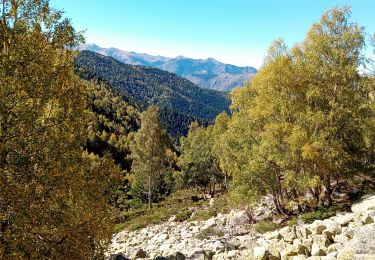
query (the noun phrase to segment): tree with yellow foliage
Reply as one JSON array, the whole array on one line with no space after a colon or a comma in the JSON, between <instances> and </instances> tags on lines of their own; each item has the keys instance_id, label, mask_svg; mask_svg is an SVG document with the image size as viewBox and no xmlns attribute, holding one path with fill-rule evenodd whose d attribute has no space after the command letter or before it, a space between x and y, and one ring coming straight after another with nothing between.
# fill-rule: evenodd
<instances>
[{"instance_id":1,"label":"tree with yellow foliage","mask_svg":"<svg viewBox=\"0 0 375 260\"><path fill-rule=\"evenodd\" d=\"M82 157L82 146L85 140L86 96L84 85L74 73L73 66L74 51L70 49L80 42L82 38L81 34L76 32L67 19L61 19L62 13L51 8L48 0L1 0L0 5L0 259L102 259L111 233L111 220L109 206L104 196L107 189L109 176L118 172L109 160L93 161L86 157Z\"/></svg>"}]
</instances>

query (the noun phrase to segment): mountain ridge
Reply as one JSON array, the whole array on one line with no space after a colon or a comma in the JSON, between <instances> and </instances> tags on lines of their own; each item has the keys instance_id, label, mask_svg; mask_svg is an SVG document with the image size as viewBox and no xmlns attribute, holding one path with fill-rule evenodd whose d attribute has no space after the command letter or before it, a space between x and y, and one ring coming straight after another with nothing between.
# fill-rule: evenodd
<instances>
[{"instance_id":1,"label":"mountain ridge","mask_svg":"<svg viewBox=\"0 0 375 260\"><path fill-rule=\"evenodd\" d=\"M172 58L159 55L151 55L144 53L139 53L132 51L125 51L113 47L109 48L103 48L95 44L85 44L78 47L78 51L86 50L90 51L114 58L119 61L127 64L153 67L174 73L191 81L200 87L210 89L222 91L229 91L235 87L242 86L248 82L254 75L258 71L253 67L249 66L243 67L223 63L213 58L201 59L195 59L183 56L182 55Z\"/></svg>"}]
</instances>

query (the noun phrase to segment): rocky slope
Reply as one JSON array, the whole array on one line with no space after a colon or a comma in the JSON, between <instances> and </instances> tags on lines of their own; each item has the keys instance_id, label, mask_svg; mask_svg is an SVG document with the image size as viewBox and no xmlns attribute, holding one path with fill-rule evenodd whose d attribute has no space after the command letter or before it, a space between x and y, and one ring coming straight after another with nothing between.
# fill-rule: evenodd
<instances>
[{"instance_id":1,"label":"rocky slope","mask_svg":"<svg viewBox=\"0 0 375 260\"><path fill-rule=\"evenodd\" d=\"M187 79L198 85L199 87L217 90L226 91L230 90L235 87L242 86L254 76L257 71L255 68L249 66L243 67L222 63L212 58L206 59L194 59L182 56L171 58L160 56L156 56L140 53L124 51L116 48L102 48L94 44L84 44L77 49L82 50L86 50L94 52L114 58L119 61L127 64L147 66L153 67L174 73Z\"/></svg>"},{"instance_id":2,"label":"rocky slope","mask_svg":"<svg viewBox=\"0 0 375 260\"><path fill-rule=\"evenodd\" d=\"M246 230L247 216L245 211L233 211L228 214L220 214L205 221L175 222L173 218L162 225L150 226L144 229L132 232L124 231L114 236L110 250L112 259L134 259L138 258L157 259L255 259L263 260L270 259L337 259L341 260L364 259L370 260L375 259L375 195L363 198L359 203L352 206L352 212L340 214L325 220L317 220L310 224L301 224L291 227L285 227L272 232L262 234ZM263 209L264 214L269 214L270 212ZM263 211L258 209L258 217Z\"/></svg>"}]
</instances>

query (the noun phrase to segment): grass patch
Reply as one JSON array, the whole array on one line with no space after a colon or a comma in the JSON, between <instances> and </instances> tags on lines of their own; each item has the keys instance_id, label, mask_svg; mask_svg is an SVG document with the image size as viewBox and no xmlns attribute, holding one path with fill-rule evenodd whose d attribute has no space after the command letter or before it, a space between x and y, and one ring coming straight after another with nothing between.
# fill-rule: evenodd
<instances>
[{"instance_id":1,"label":"grass patch","mask_svg":"<svg viewBox=\"0 0 375 260\"><path fill-rule=\"evenodd\" d=\"M255 226L255 230L260 233L262 234L267 232L276 230L278 228L278 224L275 223L271 221L265 220L260 220Z\"/></svg>"},{"instance_id":2,"label":"grass patch","mask_svg":"<svg viewBox=\"0 0 375 260\"><path fill-rule=\"evenodd\" d=\"M217 228L211 227L210 228L202 229L196 236L198 239L203 240L212 237L220 237L224 236L224 233L222 231L215 229Z\"/></svg>"}]
</instances>

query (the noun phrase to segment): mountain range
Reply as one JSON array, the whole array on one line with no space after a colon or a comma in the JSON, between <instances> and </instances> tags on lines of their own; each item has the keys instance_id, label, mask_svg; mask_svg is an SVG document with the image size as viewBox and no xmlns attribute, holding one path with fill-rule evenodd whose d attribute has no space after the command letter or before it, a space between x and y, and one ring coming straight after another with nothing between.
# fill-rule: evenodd
<instances>
[{"instance_id":1,"label":"mountain range","mask_svg":"<svg viewBox=\"0 0 375 260\"><path fill-rule=\"evenodd\" d=\"M228 93L207 89L200 88L195 84L190 81L175 74L159 69L147 66L131 65L123 63L111 57L88 51L80 51L75 61L77 71L80 77L86 80L98 80L106 84L115 91L120 93L131 104L142 109L153 104L160 106L160 118L163 124L171 135L175 137L185 135L191 122L197 121L204 125L212 122L217 115L224 111L229 112L229 106L230 102Z\"/></svg>"},{"instance_id":2,"label":"mountain range","mask_svg":"<svg viewBox=\"0 0 375 260\"><path fill-rule=\"evenodd\" d=\"M79 51L86 50L114 58L119 61L127 64L153 67L171 72L187 79L196 84L200 87L210 89L222 91L228 91L235 87L242 86L252 78L257 71L253 66L241 67L222 63L212 58L204 59L194 59L182 56L171 58L160 56L156 56L140 53L125 51L115 48L103 48L93 44L85 44L78 47Z\"/></svg>"}]
</instances>

